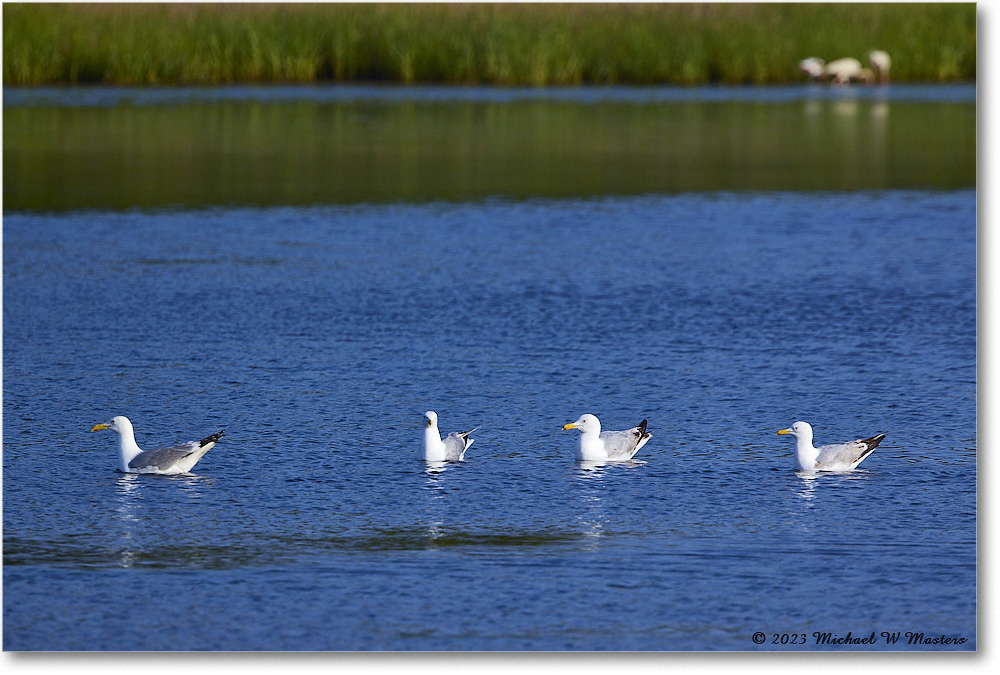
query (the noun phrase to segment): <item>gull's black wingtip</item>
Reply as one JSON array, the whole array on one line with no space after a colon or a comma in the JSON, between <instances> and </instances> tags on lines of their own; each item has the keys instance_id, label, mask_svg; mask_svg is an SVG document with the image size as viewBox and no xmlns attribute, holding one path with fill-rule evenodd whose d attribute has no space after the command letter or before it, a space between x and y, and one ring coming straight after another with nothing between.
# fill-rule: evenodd
<instances>
[{"instance_id":1,"label":"gull's black wingtip","mask_svg":"<svg viewBox=\"0 0 1000 675\"><path fill-rule=\"evenodd\" d=\"M214 434L199 441L199 447L203 447L211 443L215 443L219 441L219 439L225 435L225 430L221 430Z\"/></svg>"}]
</instances>

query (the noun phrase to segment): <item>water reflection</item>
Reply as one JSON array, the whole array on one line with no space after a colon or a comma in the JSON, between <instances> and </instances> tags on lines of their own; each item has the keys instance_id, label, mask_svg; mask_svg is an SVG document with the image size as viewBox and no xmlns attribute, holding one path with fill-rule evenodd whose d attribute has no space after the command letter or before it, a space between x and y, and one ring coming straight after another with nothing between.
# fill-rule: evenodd
<instances>
[{"instance_id":1,"label":"water reflection","mask_svg":"<svg viewBox=\"0 0 1000 675\"><path fill-rule=\"evenodd\" d=\"M195 500L201 498L205 495L203 488L214 484L216 479L212 477L189 474L167 476L166 478L175 484L179 484L184 495Z\"/></svg>"},{"instance_id":2,"label":"water reflection","mask_svg":"<svg viewBox=\"0 0 1000 675\"><path fill-rule=\"evenodd\" d=\"M577 515L577 519L582 527L582 534L584 538L584 548L589 551L596 551L605 535L605 526L609 519L606 510L603 493L606 488L605 482L606 476L606 462L579 462L574 471L575 482L579 488L578 496L580 504Z\"/></svg>"},{"instance_id":3,"label":"water reflection","mask_svg":"<svg viewBox=\"0 0 1000 675\"><path fill-rule=\"evenodd\" d=\"M146 508L145 501L149 490L166 484L179 487L179 494L191 499L202 499L205 495L204 488L213 484L216 479L192 474L171 476L125 473L117 475L115 486L115 519L120 525L120 541L117 553L117 562L121 567L130 568L137 564L143 552L142 537L149 529L148 517L143 515ZM160 505L155 499L150 502L154 510Z\"/></svg>"},{"instance_id":4,"label":"water reflection","mask_svg":"<svg viewBox=\"0 0 1000 675\"><path fill-rule=\"evenodd\" d=\"M287 205L386 203L435 200L474 201L491 197L554 197L724 190L811 190L936 188L945 189L975 186L975 99L944 103L829 92L779 101L714 99L706 89L692 99L642 103L627 101L595 105L559 100L380 102L293 100L264 105L252 100L226 100L186 106L11 106L4 95L4 207L13 210L119 209L184 205L194 208L222 204ZM893 150L887 159L871 155L868 119L881 119L891 103L893 122L885 127ZM886 161L890 168L872 180L867 165ZM769 171L724 171L722 167L769 166ZM803 105L807 115L788 114Z\"/></svg>"},{"instance_id":5,"label":"water reflection","mask_svg":"<svg viewBox=\"0 0 1000 675\"><path fill-rule=\"evenodd\" d=\"M583 461L577 461L577 470L587 472L596 471L600 473L605 467L615 467L636 468L644 465L648 462L644 460L631 459L627 461L605 461L601 460Z\"/></svg>"},{"instance_id":6,"label":"water reflection","mask_svg":"<svg viewBox=\"0 0 1000 675\"><path fill-rule=\"evenodd\" d=\"M424 489L429 491L432 498L436 500L444 499L446 478L445 473L449 467L449 463L444 461L439 462L427 462L423 470L426 477L424 484Z\"/></svg>"},{"instance_id":7,"label":"water reflection","mask_svg":"<svg viewBox=\"0 0 1000 675\"><path fill-rule=\"evenodd\" d=\"M443 461L425 462L424 473L426 477L423 488L428 491L432 506L436 506L425 527L424 534L431 543L446 535L445 522L440 513L440 509L444 507L444 501L446 497L445 483L447 479L445 473L450 466L449 462Z\"/></svg>"},{"instance_id":8,"label":"water reflection","mask_svg":"<svg viewBox=\"0 0 1000 675\"><path fill-rule=\"evenodd\" d=\"M796 474L800 480L799 488L796 492L797 496L803 500L803 505L810 508L814 506L813 501L815 498L815 493L817 474L797 471Z\"/></svg>"},{"instance_id":9,"label":"water reflection","mask_svg":"<svg viewBox=\"0 0 1000 675\"><path fill-rule=\"evenodd\" d=\"M449 463L445 461L428 461L424 470L428 477L428 487L432 484L440 486L436 482L436 477L440 476L448 468Z\"/></svg>"},{"instance_id":10,"label":"water reflection","mask_svg":"<svg viewBox=\"0 0 1000 675\"><path fill-rule=\"evenodd\" d=\"M141 477L137 474L125 474L120 475L116 483L116 504L115 512L118 520L122 525L122 544L118 553L118 562L121 567L129 568L133 566L138 552L137 532L139 527L140 519L138 515L142 508L143 495Z\"/></svg>"},{"instance_id":11,"label":"water reflection","mask_svg":"<svg viewBox=\"0 0 1000 675\"><path fill-rule=\"evenodd\" d=\"M870 117L875 121L884 122L889 113L889 104L884 101L875 103L871 106Z\"/></svg>"},{"instance_id":12,"label":"water reflection","mask_svg":"<svg viewBox=\"0 0 1000 675\"><path fill-rule=\"evenodd\" d=\"M856 117L860 108L858 101L854 100L845 100L843 101L838 101L833 103L831 109L836 116L844 118L852 118Z\"/></svg>"},{"instance_id":13,"label":"water reflection","mask_svg":"<svg viewBox=\"0 0 1000 675\"><path fill-rule=\"evenodd\" d=\"M820 505L818 488L825 485L829 489L833 484L829 481L835 481L839 483L845 481L868 480L872 477L868 471L859 470L844 472L821 472L815 473L798 471L794 472L798 480L795 490L799 508L798 519L802 524L803 531L809 531L810 511Z\"/></svg>"}]
</instances>

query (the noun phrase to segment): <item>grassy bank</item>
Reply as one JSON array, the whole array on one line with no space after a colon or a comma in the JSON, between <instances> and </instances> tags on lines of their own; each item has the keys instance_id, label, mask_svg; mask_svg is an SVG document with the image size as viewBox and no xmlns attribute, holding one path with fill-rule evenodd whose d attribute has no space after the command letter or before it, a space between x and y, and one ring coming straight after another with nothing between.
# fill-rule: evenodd
<instances>
[{"instance_id":1,"label":"grassy bank","mask_svg":"<svg viewBox=\"0 0 1000 675\"><path fill-rule=\"evenodd\" d=\"M772 83L801 80L795 65L800 58L854 56L862 60L871 48L887 49L893 57L892 80L939 82L976 78L976 5L959 4L505 5L351 5L159 5L3 4L3 84L8 86L91 83L123 85L162 85L283 82L367 81L506 85Z\"/></svg>"}]
</instances>

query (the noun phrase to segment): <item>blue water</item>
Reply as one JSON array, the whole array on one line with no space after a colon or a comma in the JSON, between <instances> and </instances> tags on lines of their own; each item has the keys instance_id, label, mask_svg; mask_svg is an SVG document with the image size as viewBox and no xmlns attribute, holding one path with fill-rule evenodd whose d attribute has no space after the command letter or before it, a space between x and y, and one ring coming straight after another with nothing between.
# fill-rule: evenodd
<instances>
[{"instance_id":1,"label":"blue water","mask_svg":"<svg viewBox=\"0 0 1000 675\"><path fill-rule=\"evenodd\" d=\"M976 195L966 192L778 193L384 206L4 214L3 317L4 650L656 650L975 649L976 643ZM112 436L88 430L118 413L132 417L140 444L150 447L228 431L188 477L115 474ZM855 473L804 478L792 471L792 442L774 432L800 419L813 423L819 444L887 431L888 437ZM647 420L653 437L629 466L580 467L573 458L578 435L560 428L584 412L596 413L610 429ZM480 426L465 463L434 469L417 460L424 410L436 409L445 432ZM875 631L876 645L817 645L814 632L865 637ZM907 645L906 631L966 640L959 645ZM899 643L887 644L881 631L902 633Z\"/></svg>"},{"instance_id":2,"label":"blue water","mask_svg":"<svg viewBox=\"0 0 1000 675\"><path fill-rule=\"evenodd\" d=\"M106 107L124 105L151 105L234 102L282 103L305 101L316 103L383 102L399 102L403 101L511 103L521 101L570 102L584 104L607 102L632 103L705 102L733 102L784 103L807 100L862 100L866 101L975 103L977 85L968 83L951 84L895 84L890 87L832 87L815 84L778 86L709 86L687 87L661 86L482 87L418 85L410 86L360 84L316 85L239 85L220 87L8 87L3 90L3 106Z\"/></svg>"}]
</instances>

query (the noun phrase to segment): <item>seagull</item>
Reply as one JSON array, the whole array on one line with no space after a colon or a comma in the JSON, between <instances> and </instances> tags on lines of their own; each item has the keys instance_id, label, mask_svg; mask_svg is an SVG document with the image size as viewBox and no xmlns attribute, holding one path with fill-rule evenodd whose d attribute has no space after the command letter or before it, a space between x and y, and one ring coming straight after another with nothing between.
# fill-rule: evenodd
<instances>
[{"instance_id":1,"label":"seagull","mask_svg":"<svg viewBox=\"0 0 1000 675\"><path fill-rule=\"evenodd\" d=\"M451 461L463 461L465 452L473 444L474 440L467 437L479 428L477 427L465 432L452 432L442 441L437 424L438 416L435 411L428 411L424 413L427 422L424 435L424 460L432 462Z\"/></svg>"},{"instance_id":2,"label":"seagull","mask_svg":"<svg viewBox=\"0 0 1000 675\"><path fill-rule=\"evenodd\" d=\"M862 67L861 63L857 59L850 57L838 59L827 64L824 69L824 75L831 77L831 84L835 86L840 86L849 84L854 80L859 80L867 84L871 83L873 79L873 75L871 70Z\"/></svg>"},{"instance_id":3,"label":"seagull","mask_svg":"<svg viewBox=\"0 0 1000 675\"><path fill-rule=\"evenodd\" d=\"M825 64L824 60L816 57L810 57L799 61L798 66L799 70L807 75L811 80L816 81L823 77L825 68Z\"/></svg>"},{"instance_id":4,"label":"seagull","mask_svg":"<svg viewBox=\"0 0 1000 675\"><path fill-rule=\"evenodd\" d=\"M146 451L140 449L136 442L131 421L126 416L116 416L110 422L96 424L91 431L110 429L117 433L118 470L127 473L179 474L189 472L195 465L218 441L224 435L225 429L199 441L190 441L176 446L160 448Z\"/></svg>"},{"instance_id":5,"label":"seagull","mask_svg":"<svg viewBox=\"0 0 1000 675\"><path fill-rule=\"evenodd\" d=\"M854 440L848 443L827 445L816 448L812 446L813 430L810 424L799 420L788 428L777 431L778 435L793 435L796 439L796 469L800 471L849 471L858 466L881 442L886 437L884 433L865 439Z\"/></svg>"},{"instance_id":6,"label":"seagull","mask_svg":"<svg viewBox=\"0 0 1000 675\"><path fill-rule=\"evenodd\" d=\"M601 423L595 415L585 413L577 421L563 425L563 430L579 429L582 433L577 454L577 461L628 461L645 445L651 436L646 430L647 420L643 420L638 426L624 431L601 431Z\"/></svg>"},{"instance_id":7,"label":"seagull","mask_svg":"<svg viewBox=\"0 0 1000 675\"><path fill-rule=\"evenodd\" d=\"M880 84L888 84L889 80L888 72L891 65L891 58L887 52L880 50L872 50L868 56L869 62L874 72L878 79Z\"/></svg>"}]
</instances>

